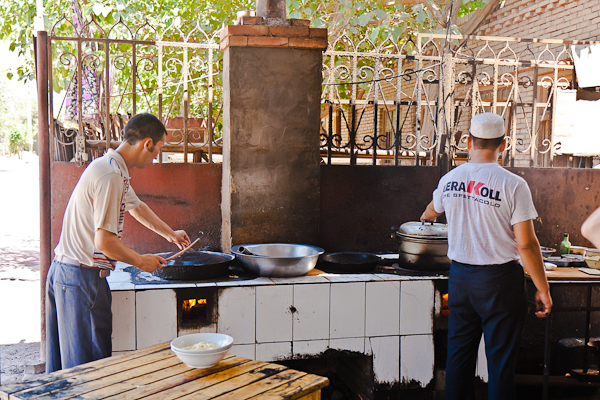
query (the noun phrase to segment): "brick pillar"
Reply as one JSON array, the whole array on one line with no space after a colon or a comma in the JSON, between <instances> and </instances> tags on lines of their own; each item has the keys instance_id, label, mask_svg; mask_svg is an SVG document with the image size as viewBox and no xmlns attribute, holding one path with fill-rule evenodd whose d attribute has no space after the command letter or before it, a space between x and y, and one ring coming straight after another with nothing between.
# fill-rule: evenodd
<instances>
[{"instance_id":1,"label":"brick pillar","mask_svg":"<svg viewBox=\"0 0 600 400\"><path fill-rule=\"evenodd\" d=\"M322 52L327 46L327 30L310 28L307 20L283 20L273 21L259 17L241 17L236 25L226 27L221 34L221 48L224 53L223 68L224 128L223 132L222 249L227 252L233 245L242 244L278 242L316 244L318 237L320 198L320 165L319 142Z\"/></svg>"}]
</instances>

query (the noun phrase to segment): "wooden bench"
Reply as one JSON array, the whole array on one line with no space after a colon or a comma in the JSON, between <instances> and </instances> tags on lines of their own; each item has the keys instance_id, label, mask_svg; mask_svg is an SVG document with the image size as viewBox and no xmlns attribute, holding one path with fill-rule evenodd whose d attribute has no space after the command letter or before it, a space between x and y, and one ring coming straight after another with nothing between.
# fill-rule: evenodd
<instances>
[{"instance_id":1,"label":"wooden bench","mask_svg":"<svg viewBox=\"0 0 600 400\"><path fill-rule=\"evenodd\" d=\"M173 399L209 399L230 400L258 399L321 400L321 389L329 384L328 379L318 376L290 369L281 365L246 359L228 354L220 363L209 369L195 369L184 365L170 349L170 342L157 345L40 376L22 383L0 386L0 399L7 400L28 399L34 397L38 400L75 398L80 399L166 400Z\"/></svg>"}]
</instances>

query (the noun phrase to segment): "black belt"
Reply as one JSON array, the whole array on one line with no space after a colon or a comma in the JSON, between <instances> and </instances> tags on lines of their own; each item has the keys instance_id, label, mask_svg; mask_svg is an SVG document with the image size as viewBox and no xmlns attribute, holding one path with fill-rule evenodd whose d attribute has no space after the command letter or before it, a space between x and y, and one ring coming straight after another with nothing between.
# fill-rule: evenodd
<instances>
[{"instance_id":1,"label":"black belt","mask_svg":"<svg viewBox=\"0 0 600 400\"><path fill-rule=\"evenodd\" d=\"M57 255L53 258L57 261L63 263L82 267L90 269L94 269L99 271L99 275L101 278L105 278L109 275L111 270L109 269L101 268L93 266L86 265L79 262L79 261L64 255Z\"/></svg>"}]
</instances>

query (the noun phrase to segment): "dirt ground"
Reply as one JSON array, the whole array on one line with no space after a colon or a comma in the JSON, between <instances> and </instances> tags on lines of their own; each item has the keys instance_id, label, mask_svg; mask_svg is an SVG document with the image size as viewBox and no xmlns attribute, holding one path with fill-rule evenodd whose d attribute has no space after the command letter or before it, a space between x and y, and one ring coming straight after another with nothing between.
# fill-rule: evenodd
<instances>
[{"instance_id":1,"label":"dirt ground","mask_svg":"<svg viewBox=\"0 0 600 400\"><path fill-rule=\"evenodd\" d=\"M30 362L40 360L40 296L39 253L39 186L38 157L24 152L23 158L0 156L0 342L0 386L22 380L25 376L25 365Z\"/></svg>"}]
</instances>

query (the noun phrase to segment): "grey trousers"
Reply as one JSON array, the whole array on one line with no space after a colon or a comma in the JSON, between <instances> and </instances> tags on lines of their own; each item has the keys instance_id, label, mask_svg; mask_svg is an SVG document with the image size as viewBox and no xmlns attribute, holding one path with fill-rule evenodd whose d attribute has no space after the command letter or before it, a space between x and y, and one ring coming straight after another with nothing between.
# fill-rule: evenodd
<instances>
[{"instance_id":1,"label":"grey trousers","mask_svg":"<svg viewBox=\"0 0 600 400\"><path fill-rule=\"evenodd\" d=\"M112 350L111 334L112 330L111 293L105 278L100 278L98 270L62 263L54 260L50 267L46 284L46 372L48 373L111 356Z\"/></svg>"}]
</instances>

